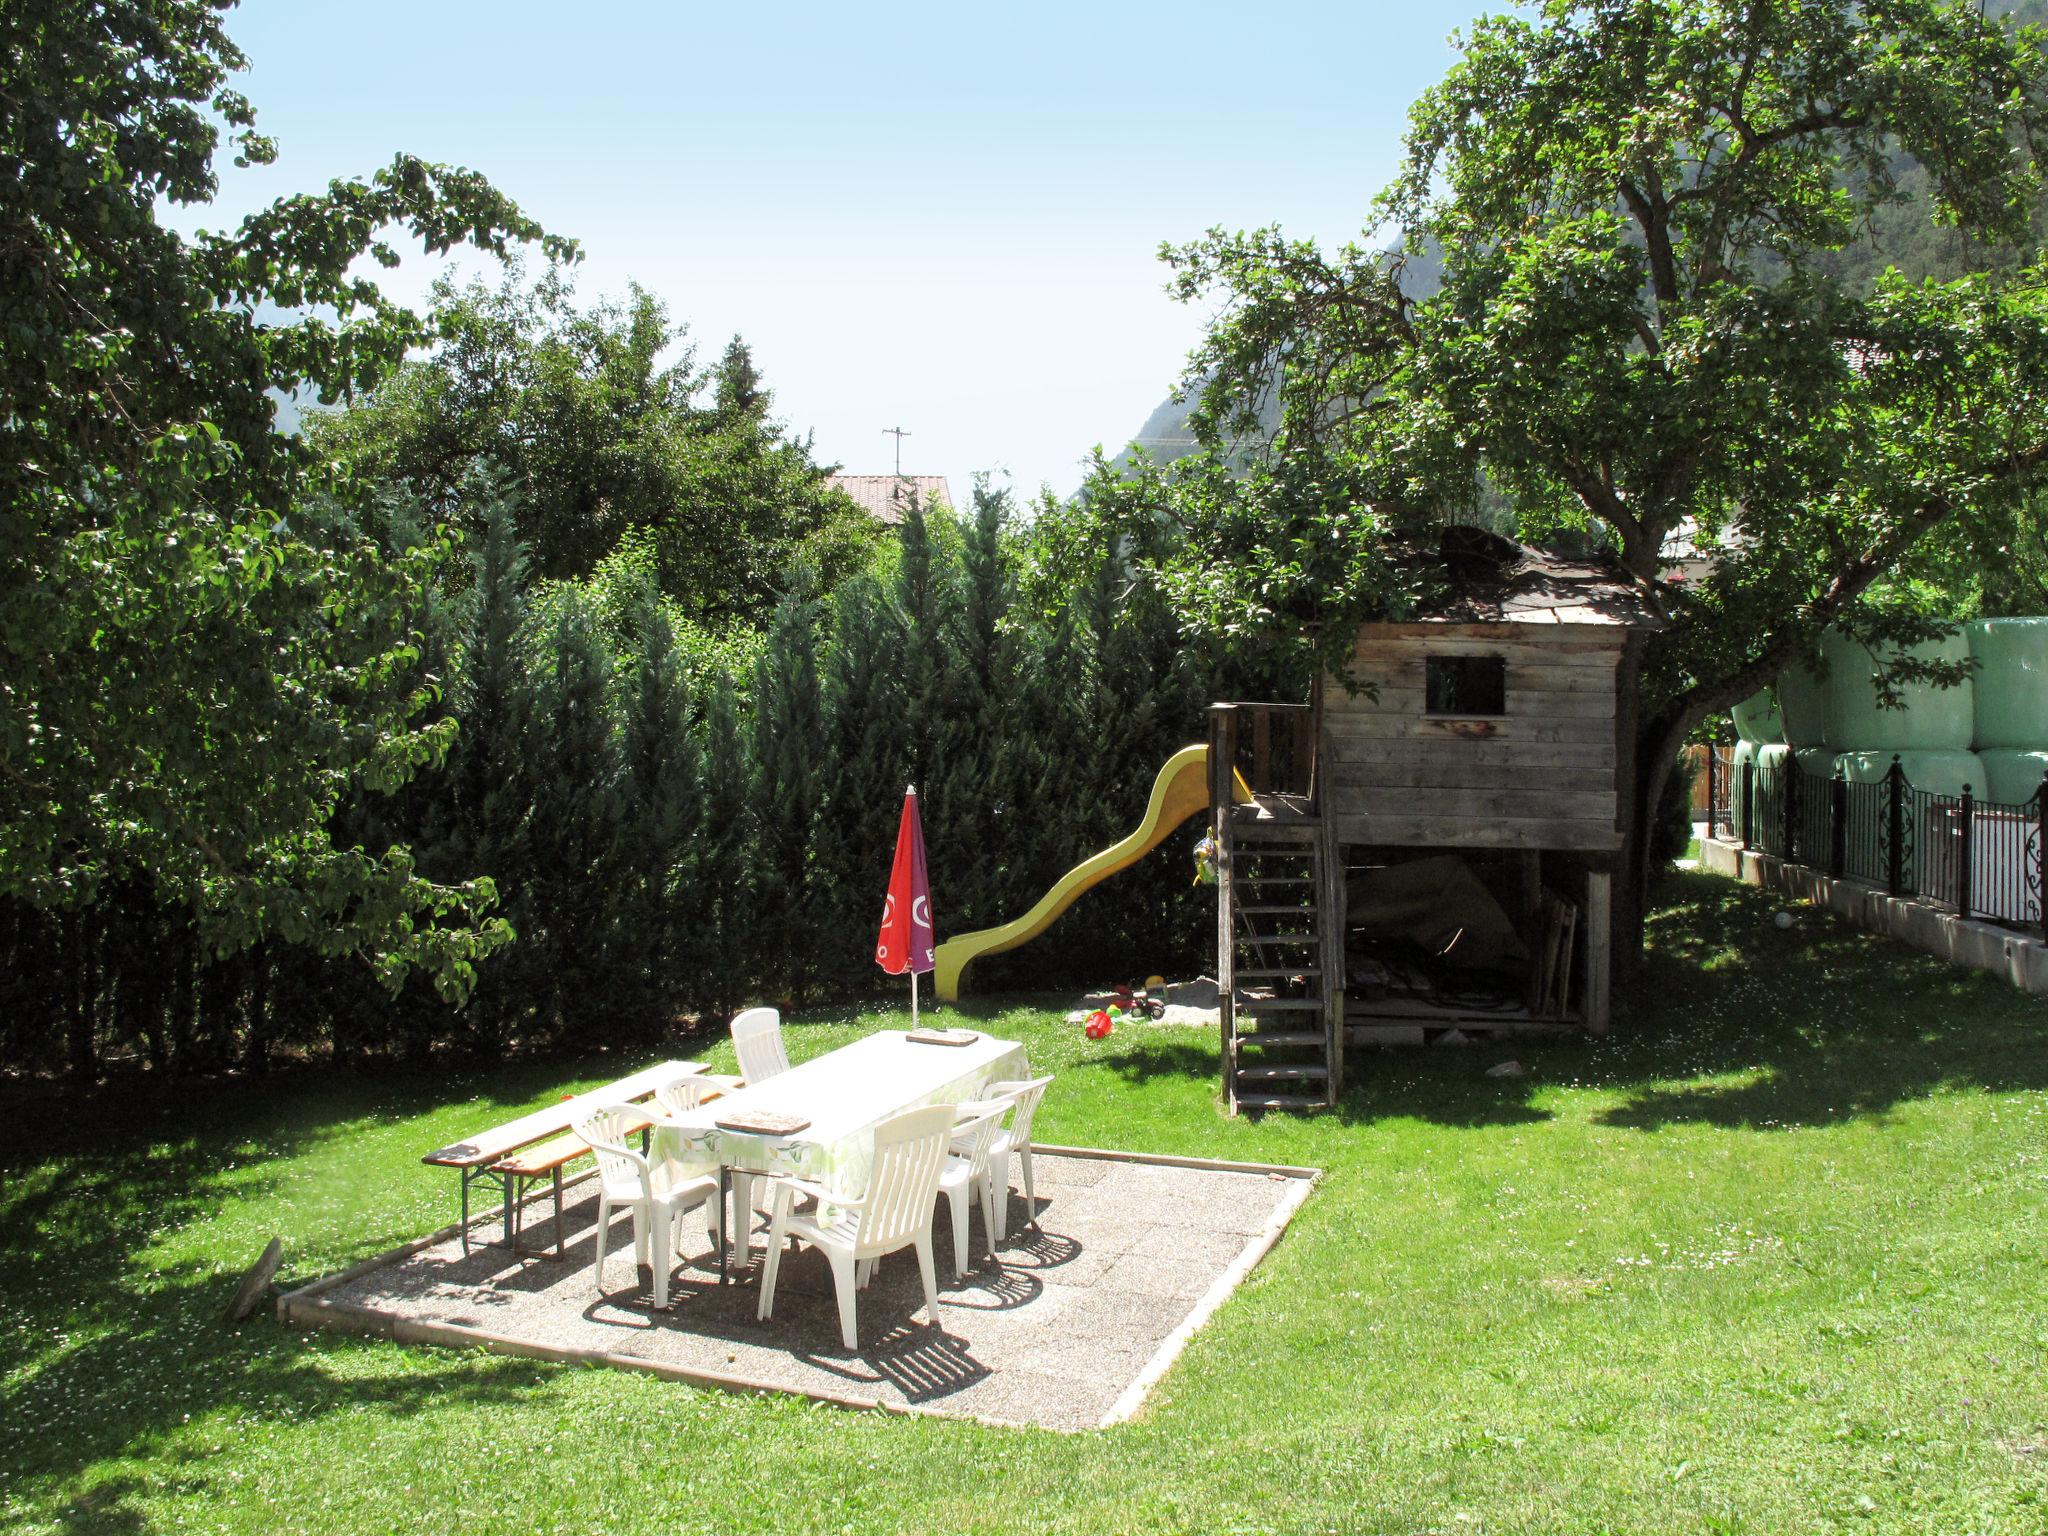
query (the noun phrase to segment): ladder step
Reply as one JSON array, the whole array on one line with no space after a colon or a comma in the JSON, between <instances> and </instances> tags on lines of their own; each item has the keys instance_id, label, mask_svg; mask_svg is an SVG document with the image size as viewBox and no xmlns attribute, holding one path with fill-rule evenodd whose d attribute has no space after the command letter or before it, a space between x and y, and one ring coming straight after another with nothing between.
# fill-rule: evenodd
<instances>
[{"instance_id":1,"label":"ladder step","mask_svg":"<svg viewBox=\"0 0 2048 1536\"><path fill-rule=\"evenodd\" d=\"M1252 968L1238 967L1233 974L1239 979L1282 979L1301 978L1306 980L1320 978L1323 972L1317 967L1280 967Z\"/></svg>"},{"instance_id":2,"label":"ladder step","mask_svg":"<svg viewBox=\"0 0 2048 1536\"><path fill-rule=\"evenodd\" d=\"M1260 1031L1241 1031L1235 1037L1234 1043L1239 1046L1254 1045L1277 1047L1323 1047L1326 1042L1322 1032L1298 1031Z\"/></svg>"},{"instance_id":3,"label":"ladder step","mask_svg":"<svg viewBox=\"0 0 2048 1536\"><path fill-rule=\"evenodd\" d=\"M1244 916L1290 916L1313 917L1317 915L1317 908L1307 905L1258 904L1238 906L1237 911Z\"/></svg>"},{"instance_id":4,"label":"ladder step","mask_svg":"<svg viewBox=\"0 0 2048 1536\"><path fill-rule=\"evenodd\" d=\"M1240 873L1238 877L1239 883L1262 886L1293 885L1314 885L1314 878L1310 876L1282 875L1272 876Z\"/></svg>"},{"instance_id":5,"label":"ladder step","mask_svg":"<svg viewBox=\"0 0 2048 1536\"><path fill-rule=\"evenodd\" d=\"M1237 1012L1258 1014L1288 1012L1321 1012L1325 1003L1319 998L1239 998L1234 1000L1234 1006Z\"/></svg>"},{"instance_id":6,"label":"ladder step","mask_svg":"<svg viewBox=\"0 0 2048 1536\"><path fill-rule=\"evenodd\" d=\"M1310 1079L1327 1079L1328 1067L1321 1065L1305 1064L1260 1065L1239 1067L1236 1075L1239 1083L1255 1083Z\"/></svg>"},{"instance_id":7,"label":"ladder step","mask_svg":"<svg viewBox=\"0 0 2048 1536\"><path fill-rule=\"evenodd\" d=\"M1321 936L1318 932L1303 933L1241 934L1237 936L1237 942L1240 947L1270 944L1297 943L1321 943Z\"/></svg>"},{"instance_id":8,"label":"ladder step","mask_svg":"<svg viewBox=\"0 0 2048 1536\"><path fill-rule=\"evenodd\" d=\"M1241 1109L1294 1109L1309 1110L1327 1108L1324 1099L1300 1096L1265 1094L1261 1095L1236 1095L1236 1104Z\"/></svg>"}]
</instances>

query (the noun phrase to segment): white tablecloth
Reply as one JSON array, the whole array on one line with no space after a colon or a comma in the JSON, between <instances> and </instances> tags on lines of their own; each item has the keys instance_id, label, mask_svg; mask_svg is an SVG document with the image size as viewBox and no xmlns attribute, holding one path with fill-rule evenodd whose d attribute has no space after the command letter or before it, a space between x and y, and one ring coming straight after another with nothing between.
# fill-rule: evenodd
<instances>
[{"instance_id":1,"label":"white tablecloth","mask_svg":"<svg viewBox=\"0 0 2048 1536\"><path fill-rule=\"evenodd\" d=\"M856 1199L864 1193L871 1168L874 1128L903 1110L941 1103L962 1103L982 1097L989 1083L1027 1077L1026 1055L1022 1044L986 1036L962 1047L911 1042L906 1032L884 1030L654 1126L654 1152L680 1174L714 1170L721 1165L743 1171L795 1173ZM746 1109L803 1117L812 1124L789 1138L774 1138L722 1129L713 1122Z\"/></svg>"}]
</instances>

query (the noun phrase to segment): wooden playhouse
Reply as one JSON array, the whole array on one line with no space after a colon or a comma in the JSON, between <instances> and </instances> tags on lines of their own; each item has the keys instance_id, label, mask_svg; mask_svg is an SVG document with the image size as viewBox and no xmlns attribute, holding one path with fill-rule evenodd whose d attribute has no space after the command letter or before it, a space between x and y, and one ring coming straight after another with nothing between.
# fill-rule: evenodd
<instances>
[{"instance_id":1,"label":"wooden playhouse","mask_svg":"<svg viewBox=\"0 0 2048 1536\"><path fill-rule=\"evenodd\" d=\"M1314 1107L1336 1102L1346 1044L1436 1043L1463 1037L1609 1027L1614 877L1634 811L1634 711L1642 636L1660 623L1627 575L1605 561L1546 553L1473 528L1451 528L1427 555L1432 596L1410 619L1362 625L1345 675L1321 678L1308 705L1224 703L1211 708L1209 765L1219 893L1217 938L1225 1085L1232 1108ZM1253 788L1251 804L1232 793L1233 769Z\"/></svg>"}]
</instances>

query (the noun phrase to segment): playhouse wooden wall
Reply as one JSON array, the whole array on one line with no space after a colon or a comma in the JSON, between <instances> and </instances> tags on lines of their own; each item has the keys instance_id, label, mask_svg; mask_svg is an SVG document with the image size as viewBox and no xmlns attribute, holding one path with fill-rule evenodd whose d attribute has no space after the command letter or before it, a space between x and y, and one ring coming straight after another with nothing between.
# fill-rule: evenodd
<instances>
[{"instance_id":1,"label":"playhouse wooden wall","mask_svg":"<svg viewBox=\"0 0 2048 1536\"><path fill-rule=\"evenodd\" d=\"M1521 848L1604 854L1621 848L1632 777L1630 756L1618 744L1632 739L1636 657L1629 630L1609 625L1424 623L1372 624L1361 629L1351 664L1353 678L1376 685L1376 694L1354 694L1333 678L1321 690L1323 735L1320 794L1338 844L1455 848ZM1433 714L1427 710L1426 667L1431 656L1501 656L1505 664L1504 714L1496 716Z\"/></svg>"}]
</instances>

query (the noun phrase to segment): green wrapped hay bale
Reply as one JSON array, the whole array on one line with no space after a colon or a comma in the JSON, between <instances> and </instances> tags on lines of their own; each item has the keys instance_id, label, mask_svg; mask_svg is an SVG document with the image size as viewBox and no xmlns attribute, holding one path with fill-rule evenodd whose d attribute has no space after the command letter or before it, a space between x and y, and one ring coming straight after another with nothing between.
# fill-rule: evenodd
<instances>
[{"instance_id":1,"label":"green wrapped hay bale","mask_svg":"<svg viewBox=\"0 0 2048 1536\"><path fill-rule=\"evenodd\" d=\"M1795 767L1809 778L1830 779L1835 771L1838 756L1830 746L1796 747L1781 743L1756 745L1755 756L1759 773L1779 777Z\"/></svg>"},{"instance_id":2,"label":"green wrapped hay bale","mask_svg":"<svg viewBox=\"0 0 2048 1536\"><path fill-rule=\"evenodd\" d=\"M1980 751L1993 747L2023 750L2048 749L2048 617L1981 619L1965 626L1966 641L1976 662L1974 746Z\"/></svg>"},{"instance_id":3,"label":"green wrapped hay bale","mask_svg":"<svg viewBox=\"0 0 2048 1536\"><path fill-rule=\"evenodd\" d=\"M1826 669L1826 739L1840 751L1969 750L1976 734L1973 682L1967 677L1951 688L1916 682L1899 683L1901 708L1880 708L1875 675L1893 652L1874 654L1857 641L1830 630L1822 642ZM1911 648L1905 653L1917 659L1961 663L1970 660L1969 641L1961 631Z\"/></svg>"},{"instance_id":4,"label":"green wrapped hay bale","mask_svg":"<svg viewBox=\"0 0 2048 1536\"><path fill-rule=\"evenodd\" d=\"M1730 823L1739 839L1742 826L1745 772L1745 765L1754 765L1759 744L1745 739L1735 743L1731 759L1729 795Z\"/></svg>"},{"instance_id":5,"label":"green wrapped hay bale","mask_svg":"<svg viewBox=\"0 0 2048 1536\"><path fill-rule=\"evenodd\" d=\"M1731 714L1739 739L1753 743L1775 743L1784 742L1783 723L1774 689L1767 688L1734 706Z\"/></svg>"},{"instance_id":6,"label":"green wrapped hay bale","mask_svg":"<svg viewBox=\"0 0 2048 1536\"><path fill-rule=\"evenodd\" d=\"M1759 785L1770 785L1780 789L1788 776L1797 763L1797 755L1800 750L1784 743L1758 744L1756 755ZM1775 801L1775 793L1759 788L1760 812L1767 797Z\"/></svg>"},{"instance_id":7,"label":"green wrapped hay bale","mask_svg":"<svg viewBox=\"0 0 2048 1536\"><path fill-rule=\"evenodd\" d=\"M1896 755L1911 788L1938 795L1959 796L1966 785L1981 794L1987 781L1984 762L1977 753L1964 749L1908 749L1844 752L1836 761L1850 783L1882 782Z\"/></svg>"},{"instance_id":8,"label":"green wrapped hay bale","mask_svg":"<svg viewBox=\"0 0 2048 1536\"><path fill-rule=\"evenodd\" d=\"M1985 783L1985 766L1977 754L1966 750L1910 749L1901 751L1869 751L1844 753L1839 761L1844 775L1852 784L1882 783L1896 754L1910 789L1940 796L1958 797L1966 785L1980 794ZM1941 817L1941 810L1908 794L1902 808L1905 824L1905 844L1900 857L1901 875L1907 890L1917 890L1919 877L1918 847L1928 835L1928 816Z\"/></svg>"},{"instance_id":9,"label":"green wrapped hay bale","mask_svg":"<svg viewBox=\"0 0 2048 1536\"><path fill-rule=\"evenodd\" d=\"M1828 744L1827 693L1825 682L1816 671L1801 663L1789 669L1779 679L1775 689L1781 720L1781 740L1792 745L1810 747Z\"/></svg>"},{"instance_id":10,"label":"green wrapped hay bale","mask_svg":"<svg viewBox=\"0 0 2048 1536\"><path fill-rule=\"evenodd\" d=\"M1826 779L1833 778L1839 754L1830 746L1795 748L1792 756L1803 771L1811 777Z\"/></svg>"},{"instance_id":11,"label":"green wrapped hay bale","mask_svg":"<svg viewBox=\"0 0 2048 1536\"><path fill-rule=\"evenodd\" d=\"M1986 799L2012 805L2026 805L2037 794L2048 771L2048 750L2022 750L1996 748L1977 752L1984 771L1984 783L1976 786L1978 793Z\"/></svg>"}]
</instances>

